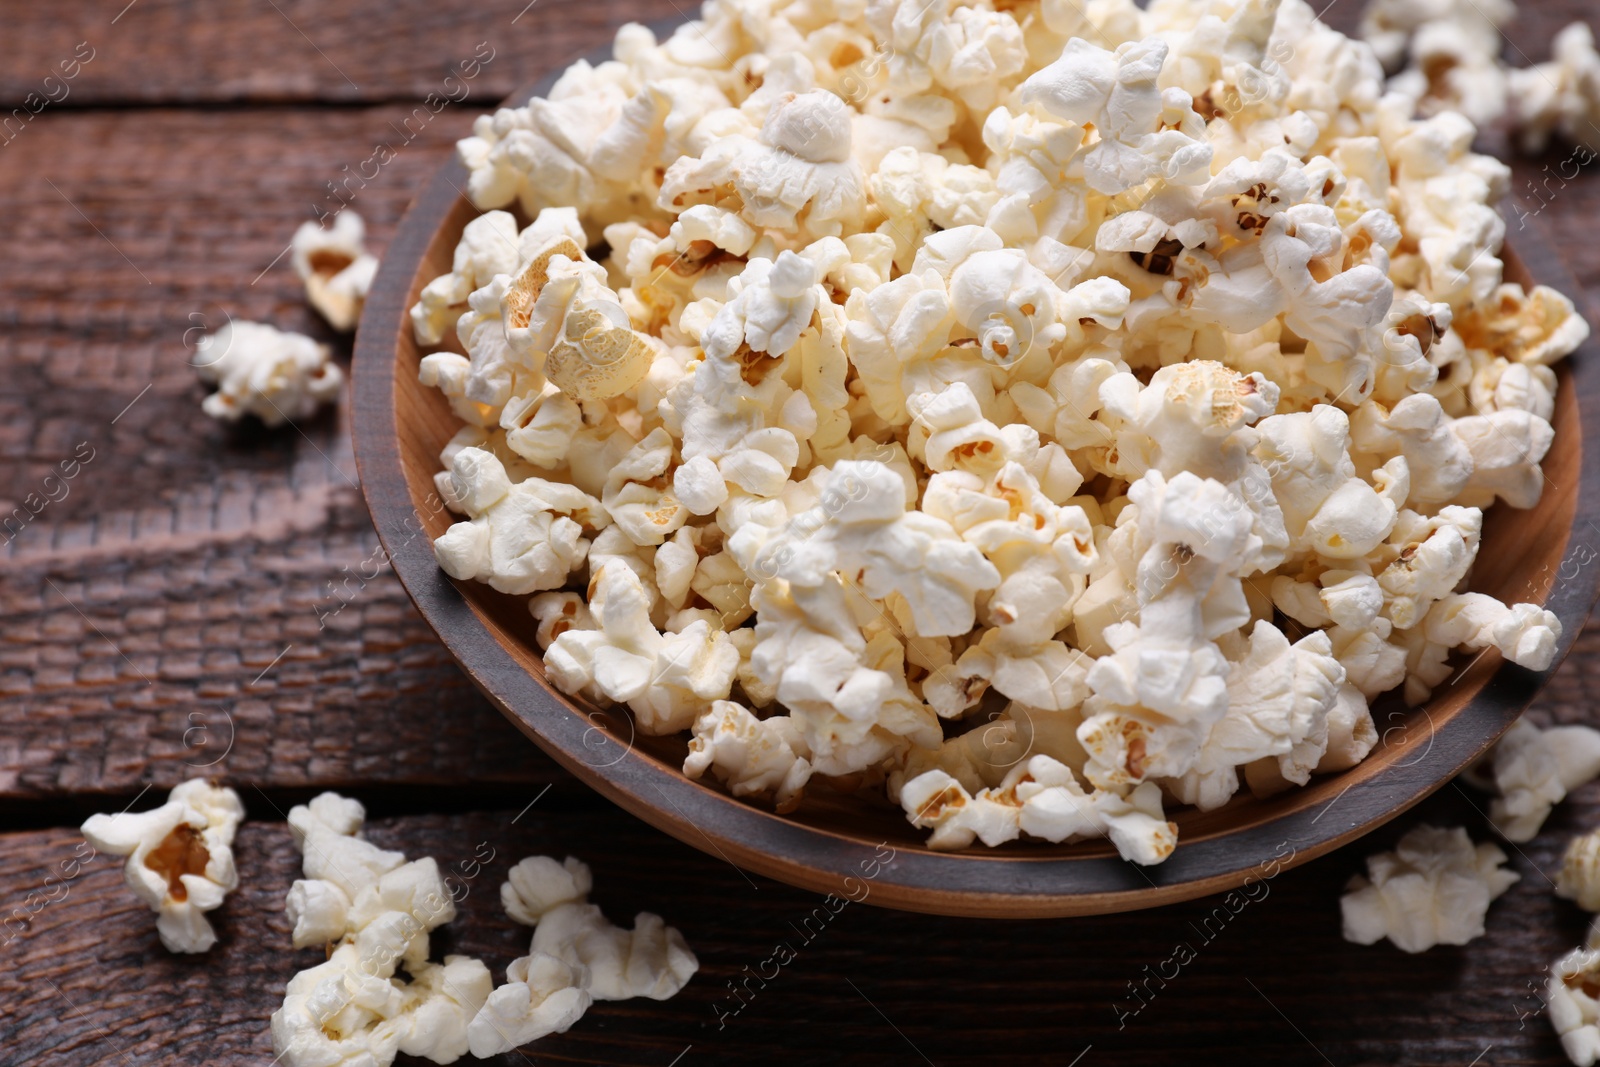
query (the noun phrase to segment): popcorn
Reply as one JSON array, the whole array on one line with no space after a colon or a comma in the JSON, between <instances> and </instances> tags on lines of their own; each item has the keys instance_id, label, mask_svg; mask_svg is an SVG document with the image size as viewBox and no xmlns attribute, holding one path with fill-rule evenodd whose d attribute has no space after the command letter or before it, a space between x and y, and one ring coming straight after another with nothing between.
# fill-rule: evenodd
<instances>
[{"instance_id":1,"label":"popcorn","mask_svg":"<svg viewBox=\"0 0 1600 1067\"><path fill-rule=\"evenodd\" d=\"M1588 1067L1600 1059L1600 1000L1596 996L1597 989L1596 978L1600 973L1600 946L1595 946L1592 931L1588 944L1574 949L1550 965L1544 1004L1548 1005L1551 1024L1560 1038L1563 1050L1573 1064Z\"/></svg>"},{"instance_id":2,"label":"popcorn","mask_svg":"<svg viewBox=\"0 0 1600 1067\"><path fill-rule=\"evenodd\" d=\"M570 484L531 478L512 484L500 459L480 448L466 448L453 458L451 477L452 495L470 519L455 524L434 543L435 553L444 572L460 580L481 579L502 592L523 594L560 587L584 559L591 542L583 535L608 522L599 502Z\"/></svg>"},{"instance_id":3,"label":"popcorn","mask_svg":"<svg viewBox=\"0 0 1600 1067\"><path fill-rule=\"evenodd\" d=\"M1024 35L1012 14L952 5L940 0L925 6L909 0L878 0L869 4L866 14L868 28L890 51L890 85L898 89L935 86L951 90L971 108L991 106L1002 85L1013 84L1024 65Z\"/></svg>"},{"instance_id":4,"label":"popcorn","mask_svg":"<svg viewBox=\"0 0 1600 1067\"><path fill-rule=\"evenodd\" d=\"M1560 293L1506 283L1500 257L1509 169L1472 151L1475 116L1504 105L1497 28L1510 8L1379 1L1366 18L1372 48L1329 29L1304 0L1254 4L1042 0L1038 5L872 0L812 10L715 5L665 40L626 26L607 64L574 64L545 99L482 118L459 146L482 217L417 317L438 336L454 317L461 351L425 354L419 369L467 426L441 458L438 493L463 519L435 544L445 570L526 597L548 676L568 693L629 707L641 731L687 735L686 775L789 812L816 776L887 793L941 847L1110 835L1125 857L1160 863L1176 842L1161 801L1215 809L1245 787L1258 798L1354 766L1377 744L1370 703L1393 689L1415 706L1451 677L1454 653L1492 649L1529 669L1549 669L1562 638L1553 614L1469 591L1487 508L1536 504L1559 401L1553 365L1584 341L1589 327ZM1570 30L1557 92L1532 104L1552 131L1587 107L1587 54ZM568 971L541 961L505 1017L560 1022ZM535 220L513 240L503 205Z\"/></svg>"},{"instance_id":5,"label":"popcorn","mask_svg":"<svg viewBox=\"0 0 1600 1067\"><path fill-rule=\"evenodd\" d=\"M966 633L974 623L974 595L998 585L999 573L974 547L962 541L948 523L921 512L905 510L901 479L890 467L878 462L843 461L833 467L825 491L846 497L830 516L817 508L795 517L763 551L755 566L770 560L774 573L794 587L808 592L830 584L829 572L852 574L861 593L874 601L896 593L907 604L916 633L927 638Z\"/></svg>"},{"instance_id":6,"label":"popcorn","mask_svg":"<svg viewBox=\"0 0 1600 1067\"><path fill-rule=\"evenodd\" d=\"M211 949L217 938L204 913L219 908L238 883L231 848L235 832L245 813L237 793L196 778L176 786L163 806L146 812L91 816L80 828L88 843L98 851L127 857L123 878L137 897L158 913L157 930L164 948L175 953L200 953Z\"/></svg>"},{"instance_id":7,"label":"popcorn","mask_svg":"<svg viewBox=\"0 0 1600 1067\"><path fill-rule=\"evenodd\" d=\"M1345 940L1370 945L1387 936L1401 950L1417 954L1437 944L1463 945L1484 933L1484 920L1489 904L1520 877L1501 867L1507 859L1499 848L1487 843L1474 846L1464 829L1418 826L1400 839L1395 850L1367 857L1368 875L1353 877L1340 901Z\"/></svg>"},{"instance_id":8,"label":"popcorn","mask_svg":"<svg viewBox=\"0 0 1600 1067\"><path fill-rule=\"evenodd\" d=\"M593 879L587 866L570 856L562 864L549 857L528 857L513 867L501 890L502 903L514 920L535 927L530 953L509 964L506 984L493 990L467 1029L472 1055L481 1059L508 1051L551 1033L564 1032L581 1017L593 1000L621 1000L642 996L664 1001L677 994L699 967L680 932L649 912L637 915L632 932L612 925L587 898Z\"/></svg>"},{"instance_id":9,"label":"popcorn","mask_svg":"<svg viewBox=\"0 0 1600 1067\"><path fill-rule=\"evenodd\" d=\"M793 720L783 715L760 721L739 704L725 700L713 702L709 710L696 720L683 773L698 780L709 768L734 796L772 794L776 808L781 812L797 804L801 792L812 771L804 754L808 749Z\"/></svg>"},{"instance_id":10,"label":"popcorn","mask_svg":"<svg viewBox=\"0 0 1600 1067\"><path fill-rule=\"evenodd\" d=\"M725 632L713 631L705 620L696 621L677 633L661 634L651 622L642 584L631 568L608 562L595 577L589 606L598 629L589 630L569 629L556 636L545 656L550 680L566 693L582 694L596 700L626 703L634 711L640 731L649 734L673 733L691 726L703 705L728 697L740 657Z\"/></svg>"},{"instance_id":11,"label":"popcorn","mask_svg":"<svg viewBox=\"0 0 1600 1067\"><path fill-rule=\"evenodd\" d=\"M1494 825L1508 840L1519 843L1532 840L1555 804L1560 802L1571 790L1600 776L1600 732L1584 726L1554 727L1543 731L1524 719L1517 720L1479 766L1478 774L1498 795L1490 802L1489 815Z\"/></svg>"},{"instance_id":12,"label":"popcorn","mask_svg":"<svg viewBox=\"0 0 1600 1067\"><path fill-rule=\"evenodd\" d=\"M288 421L310 417L320 405L337 397L344 379L339 367L330 361L328 348L302 335L281 331L264 324L232 319L198 344L194 365L202 381L217 386L217 391L206 397L201 406L210 417L232 423L252 413L270 428Z\"/></svg>"},{"instance_id":13,"label":"popcorn","mask_svg":"<svg viewBox=\"0 0 1600 1067\"><path fill-rule=\"evenodd\" d=\"M488 285L496 275L514 273L519 262L516 218L505 211L492 211L468 222L454 252L451 272L434 279L425 285L409 313L417 342L422 345L437 345L444 337L448 328L459 316L473 292Z\"/></svg>"},{"instance_id":14,"label":"popcorn","mask_svg":"<svg viewBox=\"0 0 1600 1067\"><path fill-rule=\"evenodd\" d=\"M424 1057L438 1063L451 1064L469 1051L469 1025L490 995L493 978L479 960L451 954L440 963L429 962L429 932L456 917L454 899L433 858L407 862L403 854L379 849L359 837L366 813L359 802L328 792L290 810L287 821L303 856L305 879L294 882L286 902L297 948L327 945L327 960L295 975L286 986L284 1004L271 1018L274 1052L289 1067L358 1061L386 1067L400 1054ZM409 981L395 977L402 967Z\"/></svg>"},{"instance_id":15,"label":"popcorn","mask_svg":"<svg viewBox=\"0 0 1600 1067\"><path fill-rule=\"evenodd\" d=\"M1346 677L1345 669L1334 658L1327 634L1315 633L1293 644L1269 622L1261 620L1251 632L1248 653L1231 667L1228 677L1229 707L1207 738L1193 766L1168 787L1176 798L1208 811L1228 801L1239 785L1235 769L1271 759L1283 781L1305 785L1327 751L1329 736L1328 718Z\"/></svg>"},{"instance_id":16,"label":"popcorn","mask_svg":"<svg viewBox=\"0 0 1600 1067\"><path fill-rule=\"evenodd\" d=\"M1587 911L1600 912L1600 833L1592 832L1572 838L1564 854L1562 866L1556 880L1556 895L1572 900Z\"/></svg>"},{"instance_id":17,"label":"popcorn","mask_svg":"<svg viewBox=\"0 0 1600 1067\"><path fill-rule=\"evenodd\" d=\"M1124 859L1147 865L1159 862L1173 851L1177 827L1162 818L1159 788L1147 782L1124 797L1114 792L1085 791L1067 767L1048 756L1038 755L1012 770L997 789L983 789L973 796L962 784L942 770L930 770L903 785L900 801L914 825L935 828L928 844L935 849L961 849L980 839L990 847L1016 838L1022 831L1055 842L1108 835Z\"/></svg>"},{"instance_id":18,"label":"popcorn","mask_svg":"<svg viewBox=\"0 0 1600 1067\"><path fill-rule=\"evenodd\" d=\"M1446 109L1458 111L1480 126L1493 123L1506 109L1506 76L1496 60L1501 49L1500 29L1511 20L1516 10L1511 0L1422 0L1372 0L1363 12L1359 30L1386 69L1392 72L1405 65L1405 71L1390 81L1390 87L1408 95L1425 115Z\"/></svg>"},{"instance_id":19,"label":"popcorn","mask_svg":"<svg viewBox=\"0 0 1600 1067\"><path fill-rule=\"evenodd\" d=\"M514 352L547 375L558 388L575 400L605 400L636 386L648 371L655 351L649 341L635 331L617 295L610 289L603 269L584 258L580 247L566 234L555 234L531 250L519 274L497 290L507 343Z\"/></svg>"},{"instance_id":20,"label":"popcorn","mask_svg":"<svg viewBox=\"0 0 1600 1067\"><path fill-rule=\"evenodd\" d=\"M1600 117L1600 54L1596 50L1592 30L1583 22L1573 22L1557 33L1551 41L1552 60L1505 73L1511 115L1521 149L1529 154L1543 153L1553 134L1585 147L1593 143L1595 118Z\"/></svg>"},{"instance_id":21,"label":"popcorn","mask_svg":"<svg viewBox=\"0 0 1600 1067\"><path fill-rule=\"evenodd\" d=\"M306 221L296 230L291 245L291 263L305 286L308 300L336 331L347 332L354 330L378 266L377 258L366 252L364 246L365 226L359 215L349 209L337 214L333 227L325 229L316 223Z\"/></svg>"},{"instance_id":22,"label":"popcorn","mask_svg":"<svg viewBox=\"0 0 1600 1067\"><path fill-rule=\"evenodd\" d=\"M1482 594L1469 593L1444 597L1430 609L1425 624L1427 639L1447 648L1454 647L1469 651L1493 645L1510 661L1533 670L1545 670L1550 665L1562 630L1559 620L1550 612L1531 604L1520 604L1510 607Z\"/></svg>"},{"instance_id":23,"label":"popcorn","mask_svg":"<svg viewBox=\"0 0 1600 1067\"><path fill-rule=\"evenodd\" d=\"M1119 45L1112 53L1078 37L1068 42L1060 58L1022 83L1020 99L1063 121L1086 128L1092 124L1100 139L1082 158L1085 179L1096 192L1116 194L1157 176L1183 185L1203 180L1212 152L1203 142L1204 122L1193 110L1190 95L1178 89L1159 89L1157 81L1168 53L1168 45L1159 38Z\"/></svg>"},{"instance_id":24,"label":"popcorn","mask_svg":"<svg viewBox=\"0 0 1600 1067\"><path fill-rule=\"evenodd\" d=\"M718 189L730 187L741 205L737 213L751 226L794 229L808 237L833 236L858 227L865 211L865 187L859 164L851 158L851 110L834 94L816 91L782 93L771 104L758 133L748 128L714 140L698 157L684 156L667 168L661 183L658 206L667 211L710 202Z\"/></svg>"},{"instance_id":25,"label":"popcorn","mask_svg":"<svg viewBox=\"0 0 1600 1067\"><path fill-rule=\"evenodd\" d=\"M1525 294L1520 285L1506 284L1498 287L1487 301L1463 314L1458 325L1458 331L1464 344L1475 350L1500 353L1510 362L1533 366L1547 366L1573 352L1589 335L1589 326L1567 297L1542 285Z\"/></svg>"}]
</instances>

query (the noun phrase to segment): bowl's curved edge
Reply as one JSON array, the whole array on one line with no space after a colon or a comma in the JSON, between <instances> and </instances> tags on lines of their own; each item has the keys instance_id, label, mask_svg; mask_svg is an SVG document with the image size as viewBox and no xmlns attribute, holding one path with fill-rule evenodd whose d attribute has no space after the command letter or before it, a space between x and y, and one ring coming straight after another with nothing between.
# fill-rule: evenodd
<instances>
[{"instance_id":1,"label":"bowl's curved edge","mask_svg":"<svg viewBox=\"0 0 1600 1067\"><path fill-rule=\"evenodd\" d=\"M595 741L596 729L547 691L498 644L451 581L439 571L402 470L395 420L394 336L408 325L414 266L425 254L439 221L454 208L467 184L466 168L452 159L435 176L404 217L367 299L355 345L352 390L352 433L362 488L386 553L411 598L475 683L504 715L562 765L616 804L686 843L741 867L811 890L908 910L950 915L1025 918L1121 912L1173 903L1237 887L1315 858L1387 822L1450 780L1438 777L1440 764L1460 770L1482 754L1524 709L1570 648L1600 590L1600 511L1600 435L1584 435L1573 529L1583 535L1565 547L1563 571L1545 604L1567 623L1550 670L1536 673L1505 663L1445 728L1431 732L1425 756L1352 784L1315 810L1296 811L1237 832L1185 843L1162 865L1142 868L1114 857L1053 858L900 852L886 859L880 847L788 821L665 769L632 748L618 756ZM1570 385L1577 393L1581 425L1600 426L1600 354L1588 342L1573 358ZM1581 293L1561 261L1543 241L1525 232L1515 246L1533 277L1566 293ZM548 90L554 75L511 97L513 103ZM1242 864L1240 857L1271 857Z\"/></svg>"}]
</instances>

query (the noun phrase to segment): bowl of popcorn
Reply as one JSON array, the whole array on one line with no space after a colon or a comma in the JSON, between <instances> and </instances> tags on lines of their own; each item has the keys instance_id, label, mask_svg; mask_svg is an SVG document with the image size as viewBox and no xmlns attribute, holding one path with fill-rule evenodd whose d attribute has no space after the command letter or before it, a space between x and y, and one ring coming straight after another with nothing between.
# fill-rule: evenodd
<instances>
[{"instance_id":1,"label":"bowl of popcorn","mask_svg":"<svg viewBox=\"0 0 1600 1067\"><path fill-rule=\"evenodd\" d=\"M403 222L367 301L355 354L355 433L362 483L390 561L438 635L490 700L567 769L649 823L735 864L804 887L926 912L1017 917L1126 911L1220 891L1325 853L1400 813L1474 762L1523 710L1574 639L1597 595L1596 446L1581 430L1597 376L1565 269L1526 229L1505 240L1506 166L1472 151L1473 124L1387 93L1372 49L1323 26L1305 3L1013 3L873 2L759 12L717 3L679 28L622 27L612 49L518 95L476 125Z\"/></svg>"}]
</instances>

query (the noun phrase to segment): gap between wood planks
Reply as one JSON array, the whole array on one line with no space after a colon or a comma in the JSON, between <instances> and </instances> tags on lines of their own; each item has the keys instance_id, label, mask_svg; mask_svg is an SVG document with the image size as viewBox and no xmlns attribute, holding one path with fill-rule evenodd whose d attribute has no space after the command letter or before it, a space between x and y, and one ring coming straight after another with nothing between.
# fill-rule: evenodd
<instances>
[{"instance_id":1,"label":"gap between wood planks","mask_svg":"<svg viewBox=\"0 0 1600 1067\"><path fill-rule=\"evenodd\" d=\"M318 794L330 790L357 799L366 807L368 820L427 815L453 815L482 812L513 813L525 809L529 795L540 794L539 809L594 812L619 809L576 779L565 778L552 783L533 782L490 786L468 785L342 782L324 786L260 788L247 781L237 781L221 778L239 792L252 821L275 822L294 805L305 803ZM123 809L137 801L139 810L153 809L166 801L166 788L152 787L140 798L141 791L82 793L36 798L7 798L0 801L0 834L78 826L92 814Z\"/></svg>"}]
</instances>

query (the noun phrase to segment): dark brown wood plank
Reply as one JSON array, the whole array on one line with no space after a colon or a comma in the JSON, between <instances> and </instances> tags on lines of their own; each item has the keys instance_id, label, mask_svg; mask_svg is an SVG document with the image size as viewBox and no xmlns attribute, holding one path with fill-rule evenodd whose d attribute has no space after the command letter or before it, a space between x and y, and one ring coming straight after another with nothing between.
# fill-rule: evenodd
<instances>
[{"instance_id":1,"label":"dark brown wood plank","mask_svg":"<svg viewBox=\"0 0 1600 1067\"><path fill-rule=\"evenodd\" d=\"M269 111L108 113L53 116L31 143L0 151L0 197L16 207L13 227L0 238L0 285L10 296L0 314L0 516L10 516L64 459L91 454L65 495L0 547L0 798L103 791L131 795L148 781L169 785L228 752L217 767L269 786L318 785L365 780L423 783L552 781L556 769L479 698L432 636L391 574L373 562L378 543L360 499L342 411L330 412L295 429L225 428L203 416L184 331L230 314L332 338L304 303L286 260L267 270L309 210L317 186L371 146L403 108L301 113ZM468 116L444 114L355 199L380 251L416 185L439 162ZM348 361L348 340L334 340L339 360Z\"/></svg>"},{"instance_id":2,"label":"dark brown wood plank","mask_svg":"<svg viewBox=\"0 0 1600 1067\"><path fill-rule=\"evenodd\" d=\"M429 92L491 104L544 71L569 62L610 41L616 27L629 20L649 22L686 18L697 5L669 0L503 0L478 5L420 0L346 2L334 5L298 0L219 0L215 2L136 0L68 0L59 4L6 3L0 11L8 57L0 76L0 99L6 110L40 105L26 100L28 92L56 102L44 108L123 104L422 100Z\"/></svg>"},{"instance_id":3,"label":"dark brown wood plank","mask_svg":"<svg viewBox=\"0 0 1600 1067\"><path fill-rule=\"evenodd\" d=\"M949 919L884 911L866 902L848 904L825 924L805 922L822 898L737 872L614 811L570 806L581 786L558 787L513 824L517 811L373 820L373 840L459 869L484 842L496 855L469 884L461 915L435 940L435 954L456 950L482 958L496 975L526 948L528 934L501 913L497 890L510 863L529 853L578 854L596 870L596 899L615 920L653 909L685 932L702 970L677 999L597 1005L572 1031L496 1061L607 1064L981 1064L1002 1061L1086 1066L1163 1063L1302 1064L1560 1064L1560 1049L1527 984L1582 935L1586 917L1552 895L1539 870L1554 871L1565 831L1600 815L1596 788L1558 815L1550 831L1511 856L1523 879L1490 911L1488 936L1470 946L1407 956L1387 946L1356 947L1338 937L1337 887L1360 866L1360 851L1347 850L1279 876L1233 912L1221 897L1125 916L1023 923ZM0 1060L18 1064L263 1064L271 1058L267 1021L289 976L318 956L291 950L280 902L300 862L285 829L262 796L245 790L251 814L235 846L243 885L214 916L221 942L206 958L175 958L158 946L151 915L124 890L116 859L97 858L63 888L43 883L82 839L71 829L0 836L0 898L8 909L38 907L30 926L0 936L7 965L0 986ZM1450 790L1424 807L1423 816L1482 827L1466 797ZM796 953L786 967L766 963L781 942ZM1181 942L1197 957L1181 969L1168 962ZM729 990L751 976L742 1011ZM1128 984L1149 990L1141 1010Z\"/></svg>"}]
</instances>

